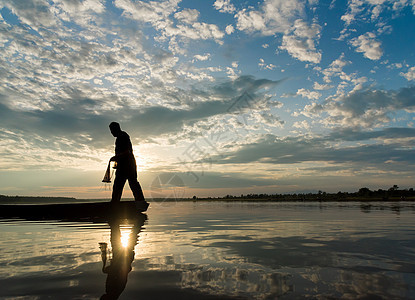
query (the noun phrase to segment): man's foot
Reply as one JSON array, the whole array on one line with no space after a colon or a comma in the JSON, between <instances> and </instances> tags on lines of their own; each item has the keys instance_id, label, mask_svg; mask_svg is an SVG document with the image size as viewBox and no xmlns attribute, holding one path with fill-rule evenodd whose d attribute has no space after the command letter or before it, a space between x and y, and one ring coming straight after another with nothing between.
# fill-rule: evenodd
<instances>
[{"instance_id":1,"label":"man's foot","mask_svg":"<svg viewBox=\"0 0 415 300\"><path fill-rule=\"evenodd\" d=\"M141 201L135 201L136 208L141 211L146 211L149 206L149 203L148 202L144 200L139 200Z\"/></svg>"}]
</instances>

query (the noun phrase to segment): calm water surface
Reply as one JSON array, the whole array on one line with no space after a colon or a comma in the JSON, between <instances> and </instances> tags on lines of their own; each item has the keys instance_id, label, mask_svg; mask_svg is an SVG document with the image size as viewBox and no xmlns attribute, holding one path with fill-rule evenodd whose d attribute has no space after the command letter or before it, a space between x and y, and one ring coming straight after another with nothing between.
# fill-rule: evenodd
<instances>
[{"instance_id":1,"label":"calm water surface","mask_svg":"<svg viewBox=\"0 0 415 300\"><path fill-rule=\"evenodd\" d=\"M249 203L183 202L153 203L142 220L120 220L109 223L85 223L48 221L1 220L0 225L0 298L8 299L105 299L172 299L300 299L304 298L329 299L337 298L390 299L415 299L415 205L411 203L373 203L369 206L358 203Z\"/></svg>"}]
</instances>

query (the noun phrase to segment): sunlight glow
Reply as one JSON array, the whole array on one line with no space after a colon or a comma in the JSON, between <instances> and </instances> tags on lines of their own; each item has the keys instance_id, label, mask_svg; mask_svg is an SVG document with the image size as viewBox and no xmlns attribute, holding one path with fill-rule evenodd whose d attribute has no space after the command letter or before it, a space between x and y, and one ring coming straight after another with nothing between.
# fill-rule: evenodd
<instances>
[{"instance_id":1,"label":"sunlight glow","mask_svg":"<svg viewBox=\"0 0 415 300\"><path fill-rule=\"evenodd\" d=\"M121 229L121 244L123 248L127 248L130 242L130 238L131 228L125 228Z\"/></svg>"},{"instance_id":2,"label":"sunlight glow","mask_svg":"<svg viewBox=\"0 0 415 300\"><path fill-rule=\"evenodd\" d=\"M145 156L140 153L135 147L134 150L134 155L136 160L137 168L137 172L141 172L147 169L148 167L148 161L147 161Z\"/></svg>"}]
</instances>

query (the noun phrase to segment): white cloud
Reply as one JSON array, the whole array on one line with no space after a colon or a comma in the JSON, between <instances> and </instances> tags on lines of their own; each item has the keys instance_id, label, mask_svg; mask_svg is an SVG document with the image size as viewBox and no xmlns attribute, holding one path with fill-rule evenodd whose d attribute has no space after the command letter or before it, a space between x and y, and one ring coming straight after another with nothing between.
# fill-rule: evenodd
<instances>
[{"instance_id":1,"label":"white cloud","mask_svg":"<svg viewBox=\"0 0 415 300\"><path fill-rule=\"evenodd\" d=\"M134 19L138 21L154 23L165 20L169 17L168 16L177 10L180 0L170 0L158 2L159 1L151 1L147 2L141 1L137 1L133 2L129 0L115 0L114 5L119 8L123 10L123 15L130 18Z\"/></svg>"},{"instance_id":2,"label":"white cloud","mask_svg":"<svg viewBox=\"0 0 415 300\"><path fill-rule=\"evenodd\" d=\"M209 59L210 58L210 54L208 53L204 55L196 55L194 56L194 60L205 61Z\"/></svg>"},{"instance_id":3,"label":"white cloud","mask_svg":"<svg viewBox=\"0 0 415 300\"><path fill-rule=\"evenodd\" d=\"M308 25L304 20L298 19L297 19L294 24L293 28L294 32L294 35L301 38L310 38L319 37L321 28L321 26L315 23Z\"/></svg>"},{"instance_id":4,"label":"white cloud","mask_svg":"<svg viewBox=\"0 0 415 300\"><path fill-rule=\"evenodd\" d=\"M94 79L93 82L98 85L102 85L103 83L104 82L100 79Z\"/></svg>"},{"instance_id":5,"label":"white cloud","mask_svg":"<svg viewBox=\"0 0 415 300\"><path fill-rule=\"evenodd\" d=\"M229 78L233 80L237 79L239 76L238 74L242 73L241 72L235 69L230 67L226 67L226 72L228 76L228 78Z\"/></svg>"},{"instance_id":6,"label":"white cloud","mask_svg":"<svg viewBox=\"0 0 415 300\"><path fill-rule=\"evenodd\" d=\"M313 39L307 38L303 39L299 38L294 35L289 36L283 36L282 45L278 48L285 50L292 56L297 59L301 61L305 61L315 63L319 63L321 59L321 53L315 51L315 47Z\"/></svg>"},{"instance_id":7,"label":"white cloud","mask_svg":"<svg viewBox=\"0 0 415 300\"><path fill-rule=\"evenodd\" d=\"M273 127L283 128L285 123L284 121L280 120L281 119L277 116L269 112L265 111L260 111L262 112L252 112L252 117L251 119L256 123ZM258 125L254 126L252 129L256 129L254 128L259 126ZM249 122L250 121L246 122L249 123Z\"/></svg>"},{"instance_id":8,"label":"white cloud","mask_svg":"<svg viewBox=\"0 0 415 300\"><path fill-rule=\"evenodd\" d=\"M321 59L321 54L316 48L316 42L320 37L320 32L321 28L318 24L314 23L310 25L305 22L302 18L305 8L305 3L297 0L290 1L280 0L267 0L256 10L250 10L244 9L238 12L235 16L237 19L237 29L243 31L250 33L257 32L265 36L279 34L283 34L282 44L279 48L287 51L290 55L299 60L315 63L319 63Z\"/></svg>"},{"instance_id":9,"label":"white cloud","mask_svg":"<svg viewBox=\"0 0 415 300\"><path fill-rule=\"evenodd\" d=\"M197 21L197 20L199 16L199 11L198 11L195 9L185 9L181 11L174 14L174 17L178 20L182 21L182 22L191 24Z\"/></svg>"},{"instance_id":10,"label":"white cloud","mask_svg":"<svg viewBox=\"0 0 415 300\"><path fill-rule=\"evenodd\" d=\"M387 4L389 4L389 0L348 0L348 8L347 13L342 16L341 20L345 22L348 27L356 18L359 14L363 14L366 10L371 16L371 20L373 21L377 20L381 12L385 9Z\"/></svg>"},{"instance_id":11,"label":"white cloud","mask_svg":"<svg viewBox=\"0 0 415 300\"><path fill-rule=\"evenodd\" d=\"M300 112L295 112L294 111L293 116L297 117L301 114L307 117L312 118L319 115L323 112L324 112L324 108L323 105L313 102L313 103L306 105L303 110L299 113Z\"/></svg>"},{"instance_id":12,"label":"white cloud","mask_svg":"<svg viewBox=\"0 0 415 300\"><path fill-rule=\"evenodd\" d=\"M409 0L408 2L408 0L398 0L393 3L393 5L392 9L396 11L396 10L400 10L407 5L408 5ZM412 2L412 6L415 6L415 2L413 0Z\"/></svg>"},{"instance_id":13,"label":"white cloud","mask_svg":"<svg viewBox=\"0 0 415 300\"><path fill-rule=\"evenodd\" d=\"M232 13L236 10L233 4L229 2L231 1L229 0L216 0L213 5L215 8L217 10L223 13Z\"/></svg>"},{"instance_id":14,"label":"white cloud","mask_svg":"<svg viewBox=\"0 0 415 300\"><path fill-rule=\"evenodd\" d=\"M368 32L368 33L361 35L358 37L351 40L351 44L355 47L357 52L362 52L366 58L373 60L377 60L381 58L383 52L381 48L381 43L375 39L375 34Z\"/></svg>"},{"instance_id":15,"label":"white cloud","mask_svg":"<svg viewBox=\"0 0 415 300\"><path fill-rule=\"evenodd\" d=\"M317 24L314 23L310 26L300 19L295 21L293 27L293 31L291 35L287 35L283 36L282 44L279 48L285 50L295 58L301 61L306 61L315 63L319 63L321 59L321 53L316 50L315 44L315 40L319 39L321 27Z\"/></svg>"},{"instance_id":16,"label":"white cloud","mask_svg":"<svg viewBox=\"0 0 415 300\"><path fill-rule=\"evenodd\" d=\"M236 15L237 20L238 18L237 25L238 30L250 32L258 31L262 31L266 29L266 26L265 21L263 17L259 12L253 11L248 12L247 13L245 9L241 11L239 11ZM268 35L271 33L266 31Z\"/></svg>"},{"instance_id":17,"label":"white cloud","mask_svg":"<svg viewBox=\"0 0 415 300\"><path fill-rule=\"evenodd\" d=\"M133 2L130 0L116 0L115 5L119 8L123 10L123 15L129 18L142 22L150 23L157 30L161 33L160 40L170 38L170 48L173 52L184 53L179 44L180 38L185 39L196 40L201 39L205 40L212 39L221 44L221 40L225 35L216 24L211 24L200 22L196 22L200 13L194 9L186 9L174 14L174 18L182 22L175 26L173 21L169 17L178 10L178 5L181 0L170 0L159 2L154 1L146 2L141 1Z\"/></svg>"},{"instance_id":18,"label":"white cloud","mask_svg":"<svg viewBox=\"0 0 415 300\"><path fill-rule=\"evenodd\" d=\"M94 20L95 22L94 14L100 14L104 12L105 8L104 1L100 0L96 0L74 1L62 0L54 1L54 6L50 6L50 10L61 19L67 21L73 21L78 24L84 26L89 26Z\"/></svg>"},{"instance_id":19,"label":"white cloud","mask_svg":"<svg viewBox=\"0 0 415 300\"><path fill-rule=\"evenodd\" d=\"M204 23L195 22L190 26L183 25L179 25L176 27L169 26L164 29L164 35L166 36L173 37L177 36L195 40L200 39L206 40L211 39L218 41L224 37L224 33L221 31L217 25Z\"/></svg>"},{"instance_id":20,"label":"white cloud","mask_svg":"<svg viewBox=\"0 0 415 300\"><path fill-rule=\"evenodd\" d=\"M235 29L234 28L232 25L227 25L225 29L225 32L229 35L233 33Z\"/></svg>"},{"instance_id":21,"label":"white cloud","mask_svg":"<svg viewBox=\"0 0 415 300\"><path fill-rule=\"evenodd\" d=\"M339 58L335 60L330 64L328 68L327 68L321 71L324 75L324 80L327 84L328 83L332 82L332 78L336 76L343 78L350 79L347 75L343 70L343 69L346 65L350 64L350 62L345 60L344 58L344 54L341 54Z\"/></svg>"},{"instance_id":22,"label":"white cloud","mask_svg":"<svg viewBox=\"0 0 415 300\"><path fill-rule=\"evenodd\" d=\"M326 84L319 84L318 82L314 82L314 84L313 88L316 90L326 90L332 88L333 88L333 86Z\"/></svg>"},{"instance_id":23,"label":"white cloud","mask_svg":"<svg viewBox=\"0 0 415 300\"><path fill-rule=\"evenodd\" d=\"M209 75L205 72L200 71L196 73L189 72L185 72L179 69L178 74L192 80L199 81L203 81L207 80L213 82L215 81L215 78L213 76Z\"/></svg>"},{"instance_id":24,"label":"white cloud","mask_svg":"<svg viewBox=\"0 0 415 300\"><path fill-rule=\"evenodd\" d=\"M310 127L309 123L305 120L304 120L300 122L295 122L293 123L293 127L303 129L309 130L310 128Z\"/></svg>"},{"instance_id":25,"label":"white cloud","mask_svg":"<svg viewBox=\"0 0 415 300\"><path fill-rule=\"evenodd\" d=\"M386 24L382 22L379 22L375 25L378 27L377 31L378 35L384 34L388 34L392 33L393 27L390 25L386 25Z\"/></svg>"},{"instance_id":26,"label":"white cloud","mask_svg":"<svg viewBox=\"0 0 415 300\"><path fill-rule=\"evenodd\" d=\"M354 87L352 91L352 92L355 91L362 89L363 89L363 84L367 82L367 77L362 77L358 78L352 78L351 82L356 85Z\"/></svg>"},{"instance_id":27,"label":"white cloud","mask_svg":"<svg viewBox=\"0 0 415 300\"><path fill-rule=\"evenodd\" d=\"M404 77L409 81L415 80L415 67L411 67L408 71L409 72L405 73L401 72L400 75Z\"/></svg>"},{"instance_id":28,"label":"white cloud","mask_svg":"<svg viewBox=\"0 0 415 300\"><path fill-rule=\"evenodd\" d=\"M300 90L299 88L296 94L297 95L299 95L303 97L303 98L307 98L311 100L315 100L321 97L321 93L314 91L310 91L306 89L302 88Z\"/></svg>"},{"instance_id":29,"label":"white cloud","mask_svg":"<svg viewBox=\"0 0 415 300\"><path fill-rule=\"evenodd\" d=\"M276 68L277 67L273 64L266 64L264 60L265 59L260 58L259 61L258 66L262 69L268 70L272 70Z\"/></svg>"},{"instance_id":30,"label":"white cloud","mask_svg":"<svg viewBox=\"0 0 415 300\"><path fill-rule=\"evenodd\" d=\"M292 19L300 17L304 10L304 3L297 0L290 1L280 0L266 0L261 6L258 11L244 9L238 12L235 16L237 19L237 28L242 31L252 32L256 31L260 31L262 35L272 35L276 33L283 33L290 29L292 23Z\"/></svg>"},{"instance_id":31,"label":"white cloud","mask_svg":"<svg viewBox=\"0 0 415 300\"><path fill-rule=\"evenodd\" d=\"M393 63L389 65L388 64L387 68L392 69L401 69L403 67L402 63Z\"/></svg>"},{"instance_id":32,"label":"white cloud","mask_svg":"<svg viewBox=\"0 0 415 300\"><path fill-rule=\"evenodd\" d=\"M362 11L361 5L362 1L358 0L349 0L348 3L348 9L347 13L342 16L341 19L341 20L345 22L347 26L351 24L354 20L356 17L356 15Z\"/></svg>"}]
</instances>

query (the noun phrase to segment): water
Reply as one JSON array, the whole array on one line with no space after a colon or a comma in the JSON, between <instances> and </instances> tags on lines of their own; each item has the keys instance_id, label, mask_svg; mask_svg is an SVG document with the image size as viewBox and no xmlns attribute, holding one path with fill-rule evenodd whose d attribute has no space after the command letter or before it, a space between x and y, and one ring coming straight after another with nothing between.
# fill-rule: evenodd
<instances>
[{"instance_id":1,"label":"water","mask_svg":"<svg viewBox=\"0 0 415 300\"><path fill-rule=\"evenodd\" d=\"M324 299L342 298L351 299L415 299L415 204L409 202L363 205L359 203L282 203L170 202L152 204L146 214L147 220L125 220L102 224L48 221L1 220L0 225L0 298L8 299L98 299L105 294L113 294L112 298L127 299L299 299L307 298ZM98 243L106 243L108 251L102 255ZM103 271L103 257L107 257L107 263Z\"/></svg>"}]
</instances>

